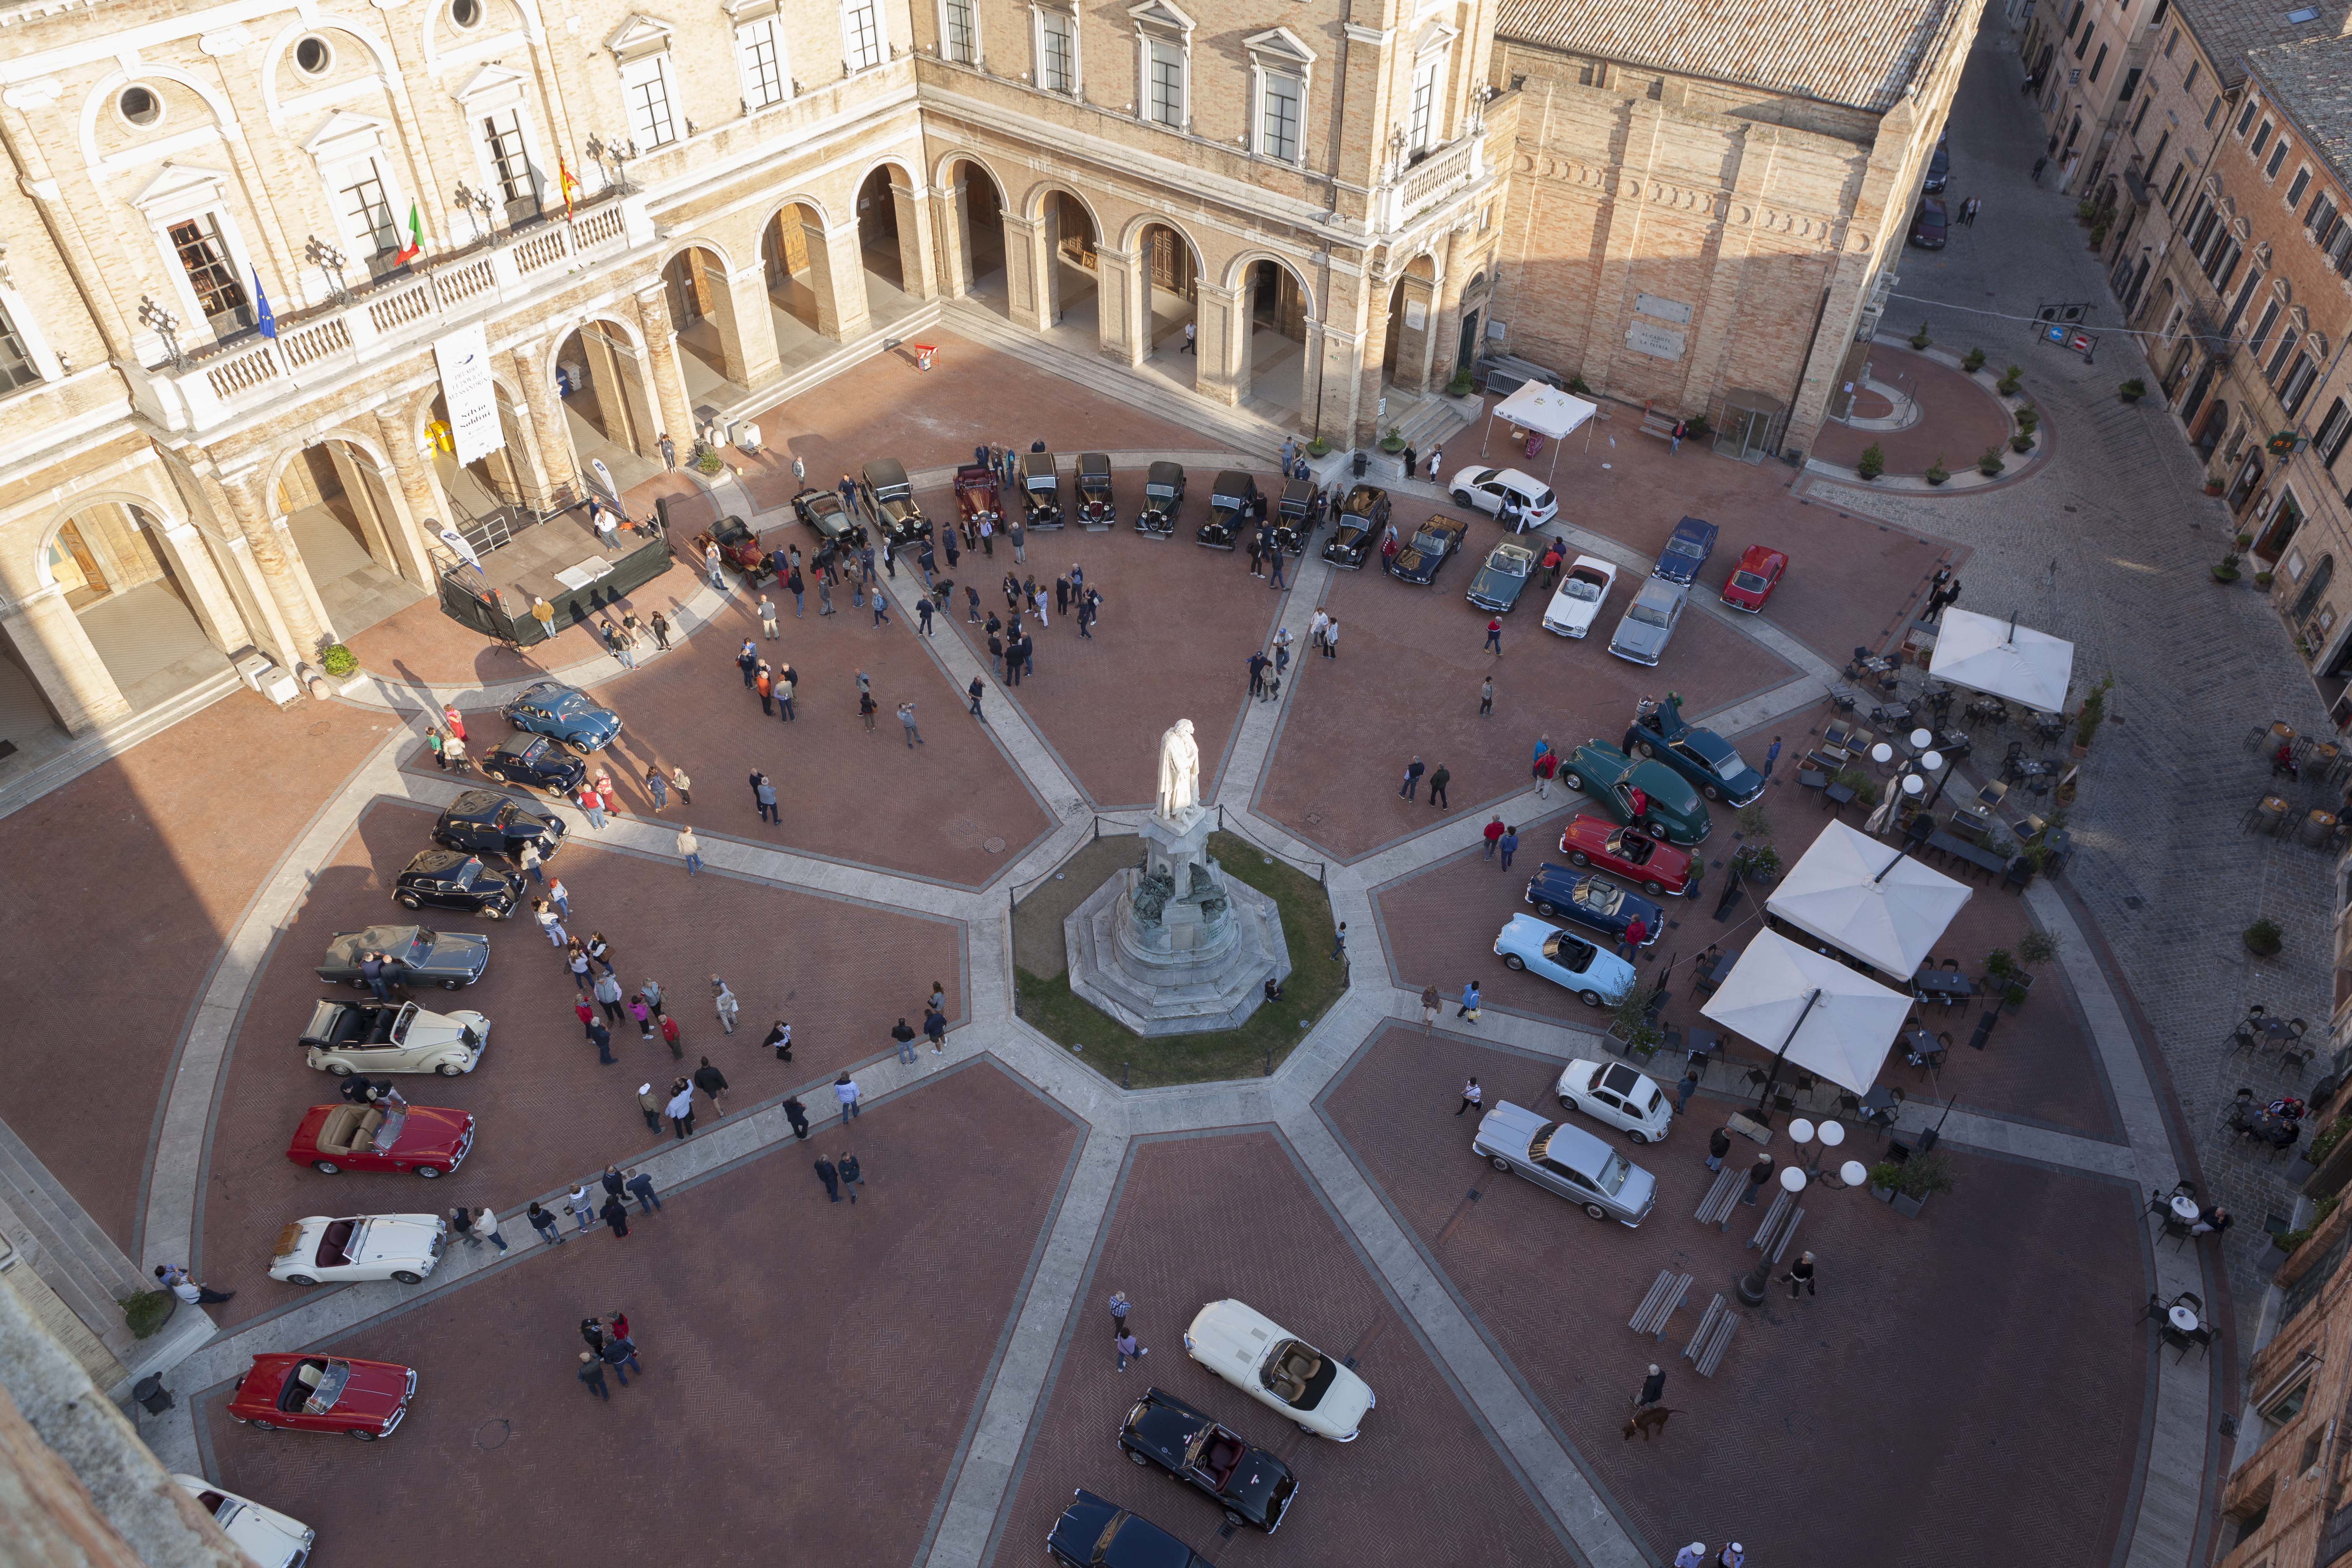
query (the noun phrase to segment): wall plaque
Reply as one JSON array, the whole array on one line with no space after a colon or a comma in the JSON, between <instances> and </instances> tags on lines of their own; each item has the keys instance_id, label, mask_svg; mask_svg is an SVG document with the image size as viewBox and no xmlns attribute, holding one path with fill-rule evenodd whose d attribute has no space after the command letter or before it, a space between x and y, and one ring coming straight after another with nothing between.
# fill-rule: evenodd
<instances>
[{"instance_id":1,"label":"wall plaque","mask_svg":"<svg viewBox=\"0 0 2352 1568\"><path fill-rule=\"evenodd\" d=\"M1636 319L1628 325L1625 337L1626 346L1633 351L1653 357L1676 361L1684 355L1686 337L1683 332Z\"/></svg>"},{"instance_id":2,"label":"wall plaque","mask_svg":"<svg viewBox=\"0 0 2352 1568\"><path fill-rule=\"evenodd\" d=\"M1645 293L1636 295L1635 310L1642 314L1675 323L1679 326L1687 326L1692 319L1693 307L1686 303Z\"/></svg>"}]
</instances>

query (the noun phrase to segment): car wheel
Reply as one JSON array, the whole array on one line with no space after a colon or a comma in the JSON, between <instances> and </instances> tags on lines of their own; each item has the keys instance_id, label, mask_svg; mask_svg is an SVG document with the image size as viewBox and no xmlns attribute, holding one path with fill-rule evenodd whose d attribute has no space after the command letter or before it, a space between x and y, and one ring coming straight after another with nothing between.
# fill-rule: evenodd
<instances>
[{"instance_id":1,"label":"car wheel","mask_svg":"<svg viewBox=\"0 0 2352 1568\"><path fill-rule=\"evenodd\" d=\"M1589 1203L1581 1206L1589 1216L1597 1221L1606 1221L1610 1216L1600 1205Z\"/></svg>"},{"instance_id":2,"label":"car wheel","mask_svg":"<svg viewBox=\"0 0 2352 1568\"><path fill-rule=\"evenodd\" d=\"M417 1167L415 1174L427 1180L440 1178L446 1173L442 1168L426 1165Z\"/></svg>"},{"instance_id":3,"label":"car wheel","mask_svg":"<svg viewBox=\"0 0 2352 1568\"><path fill-rule=\"evenodd\" d=\"M352 1076L353 1068L347 1061L331 1061L325 1068L330 1076L337 1078L348 1078Z\"/></svg>"},{"instance_id":4,"label":"car wheel","mask_svg":"<svg viewBox=\"0 0 2352 1568\"><path fill-rule=\"evenodd\" d=\"M1507 1173L1512 1168L1508 1161L1499 1156L1489 1156L1489 1163L1496 1171Z\"/></svg>"},{"instance_id":5,"label":"car wheel","mask_svg":"<svg viewBox=\"0 0 2352 1568\"><path fill-rule=\"evenodd\" d=\"M1456 505L1464 507L1471 507L1475 505L1474 500L1470 492L1461 489L1452 491L1452 499Z\"/></svg>"},{"instance_id":6,"label":"car wheel","mask_svg":"<svg viewBox=\"0 0 2352 1568\"><path fill-rule=\"evenodd\" d=\"M1300 1430L1310 1436L1319 1436L1316 1429L1307 1424L1303 1423L1295 1423Z\"/></svg>"},{"instance_id":7,"label":"car wheel","mask_svg":"<svg viewBox=\"0 0 2352 1568\"><path fill-rule=\"evenodd\" d=\"M1712 802L1718 802L1723 798L1720 790L1713 785L1704 785L1701 789L1705 798Z\"/></svg>"},{"instance_id":8,"label":"car wheel","mask_svg":"<svg viewBox=\"0 0 2352 1568\"><path fill-rule=\"evenodd\" d=\"M1559 775L1560 781L1565 788L1570 791L1582 792L1583 784L1579 774L1572 771L1564 771Z\"/></svg>"},{"instance_id":9,"label":"car wheel","mask_svg":"<svg viewBox=\"0 0 2352 1568\"><path fill-rule=\"evenodd\" d=\"M372 1442L377 1439L379 1433L359 1429L352 1429L348 1435L354 1439L364 1442Z\"/></svg>"},{"instance_id":10,"label":"car wheel","mask_svg":"<svg viewBox=\"0 0 2352 1568\"><path fill-rule=\"evenodd\" d=\"M1548 902L1538 901L1535 907L1539 915L1547 917L1556 916L1557 911L1555 906Z\"/></svg>"},{"instance_id":11,"label":"car wheel","mask_svg":"<svg viewBox=\"0 0 2352 1568\"><path fill-rule=\"evenodd\" d=\"M256 1419L245 1424L261 1431L276 1431L283 1429L275 1424L267 1421Z\"/></svg>"},{"instance_id":12,"label":"car wheel","mask_svg":"<svg viewBox=\"0 0 2352 1568\"><path fill-rule=\"evenodd\" d=\"M402 1283L412 1285L421 1283L424 1277L413 1271L407 1270L395 1270L392 1275L393 1279Z\"/></svg>"},{"instance_id":13,"label":"car wheel","mask_svg":"<svg viewBox=\"0 0 2352 1568\"><path fill-rule=\"evenodd\" d=\"M353 989L362 991L368 989L366 982L363 978L355 976L350 983Z\"/></svg>"},{"instance_id":14,"label":"car wheel","mask_svg":"<svg viewBox=\"0 0 2352 1568\"><path fill-rule=\"evenodd\" d=\"M446 1078L454 1078L462 1075L464 1069L460 1064L453 1061L445 1061L436 1065L435 1070L437 1075Z\"/></svg>"},{"instance_id":15,"label":"car wheel","mask_svg":"<svg viewBox=\"0 0 2352 1568\"><path fill-rule=\"evenodd\" d=\"M1637 1145L1648 1144L1651 1141L1650 1136L1644 1132L1640 1131L1629 1130L1628 1134L1630 1141Z\"/></svg>"},{"instance_id":16,"label":"car wheel","mask_svg":"<svg viewBox=\"0 0 2352 1568\"><path fill-rule=\"evenodd\" d=\"M520 719L511 717L509 719L510 729L517 732L525 732L527 727Z\"/></svg>"},{"instance_id":17,"label":"car wheel","mask_svg":"<svg viewBox=\"0 0 2352 1568\"><path fill-rule=\"evenodd\" d=\"M300 1274L293 1274L284 1277L286 1282L299 1287L309 1288L316 1287L320 1282L316 1278Z\"/></svg>"},{"instance_id":18,"label":"car wheel","mask_svg":"<svg viewBox=\"0 0 2352 1568\"><path fill-rule=\"evenodd\" d=\"M1571 864L1579 868L1584 868L1590 866L1590 858L1581 850L1570 853L1570 859Z\"/></svg>"},{"instance_id":19,"label":"car wheel","mask_svg":"<svg viewBox=\"0 0 2352 1568\"><path fill-rule=\"evenodd\" d=\"M340 1173L341 1166L332 1161L314 1161L311 1167L320 1173L331 1175Z\"/></svg>"},{"instance_id":20,"label":"car wheel","mask_svg":"<svg viewBox=\"0 0 2352 1568\"><path fill-rule=\"evenodd\" d=\"M1244 1518L1236 1511L1229 1509L1224 1510L1224 1519L1230 1527L1239 1528L1246 1522Z\"/></svg>"},{"instance_id":21,"label":"car wheel","mask_svg":"<svg viewBox=\"0 0 2352 1568\"><path fill-rule=\"evenodd\" d=\"M461 982L454 979L442 981L442 988L446 991L454 991L460 988Z\"/></svg>"},{"instance_id":22,"label":"car wheel","mask_svg":"<svg viewBox=\"0 0 2352 1568\"><path fill-rule=\"evenodd\" d=\"M1600 1008L1603 1004L1603 997L1596 991L1587 990L1580 993L1580 998L1588 1007Z\"/></svg>"},{"instance_id":23,"label":"car wheel","mask_svg":"<svg viewBox=\"0 0 2352 1568\"><path fill-rule=\"evenodd\" d=\"M1637 742L1636 750L1639 755L1644 759L1653 759L1655 755L1654 750L1651 743L1646 742Z\"/></svg>"},{"instance_id":24,"label":"car wheel","mask_svg":"<svg viewBox=\"0 0 2352 1568\"><path fill-rule=\"evenodd\" d=\"M1142 1468L1150 1468L1150 1462L1142 1453L1133 1449L1122 1450L1133 1464Z\"/></svg>"},{"instance_id":25,"label":"car wheel","mask_svg":"<svg viewBox=\"0 0 2352 1568\"><path fill-rule=\"evenodd\" d=\"M1507 954L1504 959L1507 968L1516 972L1523 972L1526 967L1525 961L1517 954Z\"/></svg>"},{"instance_id":26,"label":"car wheel","mask_svg":"<svg viewBox=\"0 0 2352 1568\"><path fill-rule=\"evenodd\" d=\"M1644 891L1653 897L1658 897L1663 895L1664 890L1661 883L1652 880L1642 884Z\"/></svg>"},{"instance_id":27,"label":"car wheel","mask_svg":"<svg viewBox=\"0 0 2352 1568\"><path fill-rule=\"evenodd\" d=\"M421 900L412 893L404 892L396 895L395 900L401 907L412 910L421 909Z\"/></svg>"}]
</instances>

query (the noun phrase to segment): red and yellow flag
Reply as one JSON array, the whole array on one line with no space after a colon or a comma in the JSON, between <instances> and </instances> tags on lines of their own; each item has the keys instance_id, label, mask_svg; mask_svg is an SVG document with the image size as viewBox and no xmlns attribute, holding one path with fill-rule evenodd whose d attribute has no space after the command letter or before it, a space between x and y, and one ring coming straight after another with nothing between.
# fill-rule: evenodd
<instances>
[{"instance_id":1,"label":"red and yellow flag","mask_svg":"<svg viewBox=\"0 0 2352 1568\"><path fill-rule=\"evenodd\" d=\"M560 184L566 209L567 222L572 218L574 202L582 191L579 183L568 167L568 163L559 156Z\"/></svg>"}]
</instances>

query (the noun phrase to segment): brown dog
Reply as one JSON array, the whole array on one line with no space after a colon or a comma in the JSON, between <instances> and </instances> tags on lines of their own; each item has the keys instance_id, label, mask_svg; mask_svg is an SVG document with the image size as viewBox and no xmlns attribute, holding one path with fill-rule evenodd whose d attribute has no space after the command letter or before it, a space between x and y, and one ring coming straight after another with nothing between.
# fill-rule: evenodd
<instances>
[{"instance_id":1,"label":"brown dog","mask_svg":"<svg viewBox=\"0 0 2352 1568\"><path fill-rule=\"evenodd\" d=\"M1667 1407L1654 1406L1638 1412L1627 1421L1622 1430L1624 1439L1630 1442L1638 1432L1646 1442L1654 1434L1663 1429L1675 1410Z\"/></svg>"}]
</instances>

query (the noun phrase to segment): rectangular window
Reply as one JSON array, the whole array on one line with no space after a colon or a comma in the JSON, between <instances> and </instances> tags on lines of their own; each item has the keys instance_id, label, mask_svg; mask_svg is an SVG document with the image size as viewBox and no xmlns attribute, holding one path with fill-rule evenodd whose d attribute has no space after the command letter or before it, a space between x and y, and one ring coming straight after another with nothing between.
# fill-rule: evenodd
<instances>
[{"instance_id":1,"label":"rectangular window","mask_svg":"<svg viewBox=\"0 0 2352 1568\"><path fill-rule=\"evenodd\" d=\"M2328 226L2337 211L2329 194L2324 190L2314 197L2312 205L2303 222L2316 241L2326 235Z\"/></svg>"},{"instance_id":2,"label":"rectangular window","mask_svg":"<svg viewBox=\"0 0 2352 1568\"><path fill-rule=\"evenodd\" d=\"M340 194L341 206L350 221L349 232L361 237L373 256L401 249L404 238L393 215L381 173L373 158L362 158L347 166L343 175L348 183Z\"/></svg>"},{"instance_id":3,"label":"rectangular window","mask_svg":"<svg viewBox=\"0 0 2352 1568\"><path fill-rule=\"evenodd\" d=\"M226 335L252 327L256 319L220 230L216 214L206 213L170 226L169 235L199 306L216 334Z\"/></svg>"},{"instance_id":4,"label":"rectangular window","mask_svg":"<svg viewBox=\"0 0 2352 1568\"><path fill-rule=\"evenodd\" d=\"M2176 166L2165 187L2162 201L2168 211L2177 190L2181 184L2188 166L2185 157Z\"/></svg>"},{"instance_id":5,"label":"rectangular window","mask_svg":"<svg viewBox=\"0 0 2352 1568\"><path fill-rule=\"evenodd\" d=\"M2084 28L2074 52L2074 57L2078 60L2082 59L2087 52L2089 45L2095 33L2095 23L2092 26Z\"/></svg>"},{"instance_id":6,"label":"rectangular window","mask_svg":"<svg viewBox=\"0 0 2352 1568\"><path fill-rule=\"evenodd\" d=\"M946 58L954 62L970 65L977 63L977 47L972 0L943 0L943 40Z\"/></svg>"},{"instance_id":7,"label":"rectangular window","mask_svg":"<svg viewBox=\"0 0 2352 1568\"><path fill-rule=\"evenodd\" d=\"M1295 77L1267 74L1263 79L1260 151L1263 155L1286 162L1297 162L1299 156L1299 133L1303 84Z\"/></svg>"},{"instance_id":8,"label":"rectangular window","mask_svg":"<svg viewBox=\"0 0 2352 1568\"><path fill-rule=\"evenodd\" d=\"M2306 167L2299 169L2285 198L2285 204L2291 210L2299 205L2303 195L2309 186L2312 172Z\"/></svg>"},{"instance_id":9,"label":"rectangular window","mask_svg":"<svg viewBox=\"0 0 2352 1568\"><path fill-rule=\"evenodd\" d=\"M2265 368L2265 376L2274 386L2280 383L2283 371L2294 354L2296 347L2296 340L2293 331L2289 331L2284 335L2270 363Z\"/></svg>"},{"instance_id":10,"label":"rectangular window","mask_svg":"<svg viewBox=\"0 0 2352 1568\"><path fill-rule=\"evenodd\" d=\"M2317 375L2316 367L2307 356L2298 355L2281 390L2282 407L2289 417L2294 417L2307 398Z\"/></svg>"},{"instance_id":11,"label":"rectangular window","mask_svg":"<svg viewBox=\"0 0 2352 1568\"><path fill-rule=\"evenodd\" d=\"M1181 130L1185 122L1184 57L1181 47L1153 39L1147 44L1150 69L1148 115L1156 123Z\"/></svg>"},{"instance_id":12,"label":"rectangular window","mask_svg":"<svg viewBox=\"0 0 2352 1568\"><path fill-rule=\"evenodd\" d=\"M2162 52L2164 58L2169 59L2172 56L2181 36L2176 27L2168 37Z\"/></svg>"},{"instance_id":13,"label":"rectangular window","mask_svg":"<svg viewBox=\"0 0 2352 1568\"><path fill-rule=\"evenodd\" d=\"M2208 275L2218 292L2226 291L2234 274L2235 268L2242 257L2242 251L2234 240L2226 239L2217 248L2213 258L2214 264Z\"/></svg>"},{"instance_id":14,"label":"rectangular window","mask_svg":"<svg viewBox=\"0 0 2352 1568\"><path fill-rule=\"evenodd\" d=\"M520 217L536 216L540 210L539 183L529 159L518 109L508 109L486 117L482 122L484 142L492 173L506 204L509 223Z\"/></svg>"},{"instance_id":15,"label":"rectangular window","mask_svg":"<svg viewBox=\"0 0 2352 1568\"><path fill-rule=\"evenodd\" d=\"M2193 93L2198 78L2201 71L2201 60L2192 60L2189 72L2183 82L2182 90L2184 96Z\"/></svg>"},{"instance_id":16,"label":"rectangular window","mask_svg":"<svg viewBox=\"0 0 2352 1568\"><path fill-rule=\"evenodd\" d=\"M2103 42L2088 74L2088 80L2095 83L2099 78L2109 51L2109 46Z\"/></svg>"},{"instance_id":17,"label":"rectangular window","mask_svg":"<svg viewBox=\"0 0 2352 1568\"><path fill-rule=\"evenodd\" d=\"M2162 26L2168 10L2169 0L2159 0L2146 26L2151 31Z\"/></svg>"},{"instance_id":18,"label":"rectangular window","mask_svg":"<svg viewBox=\"0 0 2352 1568\"><path fill-rule=\"evenodd\" d=\"M2249 148L2249 157L2260 157L2269 141L2273 128L2270 121L2264 120L2250 142Z\"/></svg>"},{"instance_id":19,"label":"rectangular window","mask_svg":"<svg viewBox=\"0 0 2352 1568\"><path fill-rule=\"evenodd\" d=\"M2152 172L2160 166L2162 158L2168 147L2170 133L2168 128L2160 137L2156 148L2148 161L2147 167Z\"/></svg>"},{"instance_id":20,"label":"rectangular window","mask_svg":"<svg viewBox=\"0 0 2352 1568\"><path fill-rule=\"evenodd\" d=\"M2241 115L2236 127L2236 133L2242 137L2252 124L2258 111L2259 102L2250 97Z\"/></svg>"},{"instance_id":21,"label":"rectangular window","mask_svg":"<svg viewBox=\"0 0 2352 1568\"><path fill-rule=\"evenodd\" d=\"M848 0L844 8L845 62L852 71L861 70L881 63L884 54L877 0Z\"/></svg>"},{"instance_id":22,"label":"rectangular window","mask_svg":"<svg viewBox=\"0 0 2352 1568\"><path fill-rule=\"evenodd\" d=\"M2131 133L2136 136L2147 116L2155 102L2155 97L2152 92L2148 98L2142 100L2140 108L2137 112L2131 125Z\"/></svg>"},{"instance_id":23,"label":"rectangular window","mask_svg":"<svg viewBox=\"0 0 2352 1568\"><path fill-rule=\"evenodd\" d=\"M2203 121L2205 127L2209 131L2212 129L2220 114L2224 103L2223 96L2217 93Z\"/></svg>"},{"instance_id":24,"label":"rectangular window","mask_svg":"<svg viewBox=\"0 0 2352 1568\"><path fill-rule=\"evenodd\" d=\"M42 379L33 363L25 343L4 308L0 308L0 393L9 392Z\"/></svg>"},{"instance_id":25,"label":"rectangular window","mask_svg":"<svg viewBox=\"0 0 2352 1568\"><path fill-rule=\"evenodd\" d=\"M2352 435L2352 410L2342 397L2335 399L2313 438L2313 447L2322 466L2331 468Z\"/></svg>"},{"instance_id":26,"label":"rectangular window","mask_svg":"<svg viewBox=\"0 0 2352 1568\"><path fill-rule=\"evenodd\" d=\"M1413 151L1423 150L1433 145L1437 85L1444 63L1442 56L1422 63L1417 69L1412 83L1408 122L1408 149Z\"/></svg>"},{"instance_id":27,"label":"rectangular window","mask_svg":"<svg viewBox=\"0 0 2352 1568\"><path fill-rule=\"evenodd\" d=\"M2292 146L2284 137L2281 137L2274 146L2271 155L2266 163L2264 172L2266 179L2274 179Z\"/></svg>"},{"instance_id":28,"label":"rectangular window","mask_svg":"<svg viewBox=\"0 0 2352 1568\"><path fill-rule=\"evenodd\" d=\"M774 17L766 17L737 27L738 62L746 110L755 110L784 101L787 95Z\"/></svg>"},{"instance_id":29,"label":"rectangular window","mask_svg":"<svg viewBox=\"0 0 2352 1568\"><path fill-rule=\"evenodd\" d=\"M667 68L667 51L623 65L620 72L632 133L642 152L666 145L679 139L673 110Z\"/></svg>"},{"instance_id":30,"label":"rectangular window","mask_svg":"<svg viewBox=\"0 0 2352 1568\"><path fill-rule=\"evenodd\" d=\"M1040 13L1041 46L1039 85L1047 90L1072 95L1076 89L1075 33L1076 18L1073 14L1047 8Z\"/></svg>"},{"instance_id":31,"label":"rectangular window","mask_svg":"<svg viewBox=\"0 0 2352 1568\"><path fill-rule=\"evenodd\" d=\"M2274 300L2266 308L2255 330L2248 339L2248 359L2258 362L2262 349L2279 316L2281 308Z\"/></svg>"},{"instance_id":32,"label":"rectangular window","mask_svg":"<svg viewBox=\"0 0 2352 1568\"><path fill-rule=\"evenodd\" d=\"M2084 0L2076 0L2069 15L2064 32L2066 38L2072 38L2080 22L2084 6Z\"/></svg>"}]
</instances>

